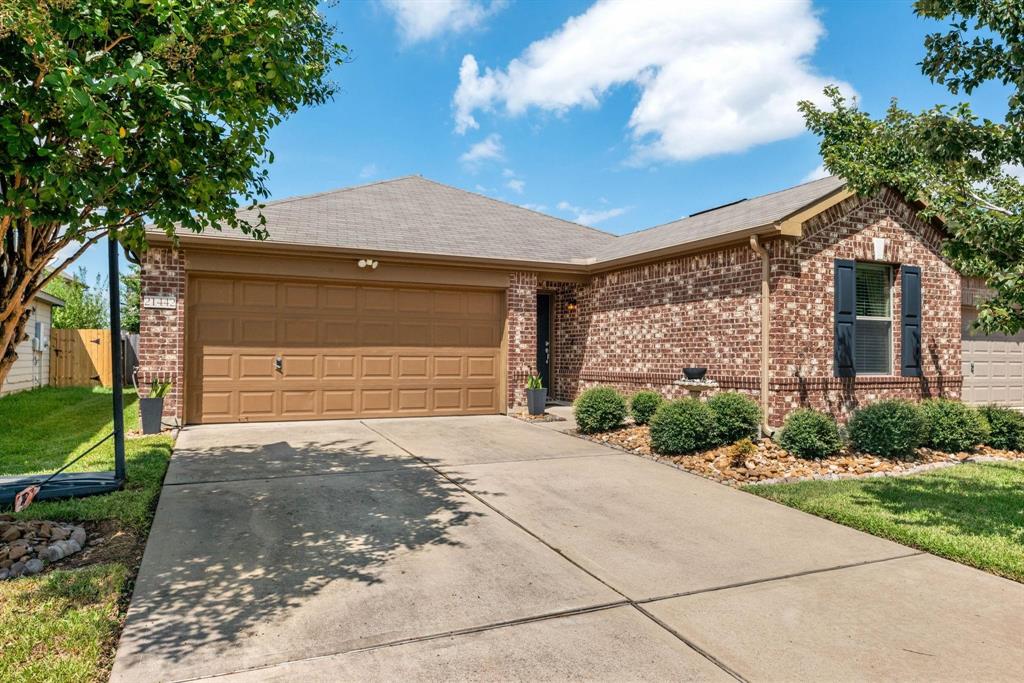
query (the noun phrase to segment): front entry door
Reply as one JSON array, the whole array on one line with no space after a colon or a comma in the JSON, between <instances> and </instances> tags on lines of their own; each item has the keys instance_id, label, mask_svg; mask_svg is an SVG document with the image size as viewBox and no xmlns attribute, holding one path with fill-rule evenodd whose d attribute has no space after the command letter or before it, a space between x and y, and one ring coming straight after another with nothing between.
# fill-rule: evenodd
<instances>
[{"instance_id":1,"label":"front entry door","mask_svg":"<svg viewBox=\"0 0 1024 683\"><path fill-rule=\"evenodd\" d=\"M551 339L552 335L551 314L552 297L548 294L537 294L537 356L536 363L537 371L543 383L543 387L549 389L548 393L551 397Z\"/></svg>"}]
</instances>

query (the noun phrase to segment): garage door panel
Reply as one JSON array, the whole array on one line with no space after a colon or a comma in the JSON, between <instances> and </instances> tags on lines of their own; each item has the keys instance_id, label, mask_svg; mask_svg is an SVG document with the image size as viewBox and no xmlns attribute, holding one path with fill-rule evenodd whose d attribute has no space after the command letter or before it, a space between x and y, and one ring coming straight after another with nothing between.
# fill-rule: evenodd
<instances>
[{"instance_id":1,"label":"garage door panel","mask_svg":"<svg viewBox=\"0 0 1024 683\"><path fill-rule=\"evenodd\" d=\"M194 276L189 282L187 360L189 364L186 403L189 422L215 422L347 418L368 416L494 413L500 412L502 293L422 288L279 282ZM283 362L280 371L274 363L279 356Z\"/></svg>"},{"instance_id":2,"label":"garage door panel","mask_svg":"<svg viewBox=\"0 0 1024 683\"><path fill-rule=\"evenodd\" d=\"M240 292L240 300L238 304L244 307L254 307L264 309L268 308L273 309L277 307L277 293L278 287L275 283L269 282L241 281Z\"/></svg>"}]
</instances>

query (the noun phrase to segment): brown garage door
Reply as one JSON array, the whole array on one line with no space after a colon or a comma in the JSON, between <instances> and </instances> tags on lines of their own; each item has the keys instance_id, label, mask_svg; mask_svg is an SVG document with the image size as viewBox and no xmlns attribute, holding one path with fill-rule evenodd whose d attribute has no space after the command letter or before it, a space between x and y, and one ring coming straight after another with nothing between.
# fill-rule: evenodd
<instances>
[{"instance_id":1,"label":"brown garage door","mask_svg":"<svg viewBox=\"0 0 1024 683\"><path fill-rule=\"evenodd\" d=\"M489 414L500 412L503 299L502 292L332 284L193 276L188 284L186 421L195 423L440 415Z\"/></svg>"},{"instance_id":2,"label":"brown garage door","mask_svg":"<svg viewBox=\"0 0 1024 683\"><path fill-rule=\"evenodd\" d=\"M992 403L1014 407L1024 407L1024 332L1013 336L997 335L985 335L970 328L976 317L976 310L972 307L963 307L962 360L964 381L963 396L965 401L977 404Z\"/></svg>"}]
</instances>

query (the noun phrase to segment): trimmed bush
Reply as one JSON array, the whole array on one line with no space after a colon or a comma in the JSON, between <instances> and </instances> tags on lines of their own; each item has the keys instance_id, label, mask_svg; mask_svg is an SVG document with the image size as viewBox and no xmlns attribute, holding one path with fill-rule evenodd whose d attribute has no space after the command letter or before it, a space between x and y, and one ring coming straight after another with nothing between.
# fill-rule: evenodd
<instances>
[{"instance_id":1,"label":"trimmed bush","mask_svg":"<svg viewBox=\"0 0 1024 683\"><path fill-rule=\"evenodd\" d=\"M681 454L697 451L714 445L714 431L715 415L708 405L697 400L688 398L664 403L658 408L650 422L651 443L654 451L665 454Z\"/></svg>"},{"instance_id":2,"label":"trimmed bush","mask_svg":"<svg viewBox=\"0 0 1024 683\"><path fill-rule=\"evenodd\" d=\"M924 443L928 433L928 424L921 409L917 405L902 399L890 399L877 402L855 411L849 422L848 431L852 446L859 451L882 456L908 457L914 454L916 449Z\"/></svg>"},{"instance_id":3,"label":"trimmed bush","mask_svg":"<svg viewBox=\"0 0 1024 683\"><path fill-rule=\"evenodd\" d=\"M744 438L732 444L729 449L729 456L731 461L734 466L740 466L744 464L746 460L755 455L759 451L757 446L750 438Z\"/></svg>"},{"instance_id":4,"label":"trimmed bush","mask_svg":"<svg viewBox=\"0 0 1024 683\"><path fill-rule=\"evenodd\" d=\"M1024 451L1024 414L1015 410L998 406L991 405L980 408L980 412L990 425L990 434L985 444L998 449Z\"/></svg>"},{"instance_id":5,"label":"trimmed bush","mask_svg":"<svg viewBox=\"0 0 1024 683\"><path fill-rule=\"evenodd\" d=\"M785 450L801 458L821 458L830 456L839 452L842 446L842 440L837 423L831 415L811 409L798 409L789 414L778 436L778 443Z\"/></svg>"},{"instance_id":6,"label":"trimmed bush","mask_svg":"<svg viewBox=\"0 0 1024 683\"><path fill-rule=\"evenodd\" d=\"M707 404L715 416L715 431L714 436L718 444L730 444L745 438L754 439L758 437L761 418L761 411L756 401L748 395L735 392L723 392L715 395L709 399Z\"/></svg>"},{"instance_id":7,"label":"trimmed bush","mask_svg":"<svg viewBox=\"0 0 1024 683\"><path fill-rule=\"evenodd\" d=\"M592 433L612 430L622 426L627 414L627 407L625 398L615 389L608 387L594 387L581 393L574 403L575 420L581 433Z\"/></svg>"},{"instance_id":8,"label":"trimmed bush","mask_svg":"<svg viewBox=\"0 0 1024 683\"><path fill-rule=\"evenodd\" d=\"M632 396L630 403L630 413L634 421L638 425L644 425L648 424L658 408L665 401L659 393L652 391L641 391Z\"/></svg>"},{"instance_id":9,"label":"trimmed bush","mask_svg":"<svg viewBox=\"0 0 1024 683\"><path fill-rule=\"evenodd\" d=\"M925 445L946 452L954 452L972 451L989 437L989 425L979 411L972 407L957 401L939 398L922 401L921 408L928 424L928 431Z\"/></svg>"}]
</instances>

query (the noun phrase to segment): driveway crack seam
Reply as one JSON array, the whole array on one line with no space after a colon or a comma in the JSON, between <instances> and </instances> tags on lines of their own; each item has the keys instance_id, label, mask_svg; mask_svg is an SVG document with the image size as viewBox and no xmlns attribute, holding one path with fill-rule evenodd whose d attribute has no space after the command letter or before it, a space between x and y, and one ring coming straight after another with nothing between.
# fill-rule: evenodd
<instances>
[{"instance_id":1,"label":"driveway crack seam","mask_svg":"<svg viewBox=\"0 0 1024 683\"><path fill-rule=\"evenodd\" d=\"M716 657L690 641L652 615L633 599L572 559L559 549L550 544L538 535L464 486L428 461L402 446L383 433L362 421L360 421L364 426L426 465L440 476L477 501L532 537L578 569L622 597L632 607L696 652L737 680L744 681L748 680Z\"/></svg>"},{"instance_id":2,"label":"driveway crack seam","mask_svg":"<svg viewBox=\"0 0 1024 683\"><path fill-rule=\"evenodd\" d=\"M920 556L928 553L920 551L900 555L857 562L769 577L719 586L676 593L637 600L637 604L643 605L666 600L720 591L772 582L841 570Z\"/></svg>"},{"instance_id":3,"label":"driveway crack seam","mask_svg":"<svg viewBox=\"0 0 1024 683\"><path fill-rule=\"evenodd\" d=\"M618 601L565 610L459 629L390 641L383 643L307 657L303 657L257 666L238 669L226 672L182 679L178 679L173 683L186 683L193 681L215 679L241 673L263 671L299 662L311 662L339 656L344 656L390 648L409 644L472 634L566 617L582 615L622 607L630 607L630 602L626 599Z\"/></svg>"}]
</instances>

